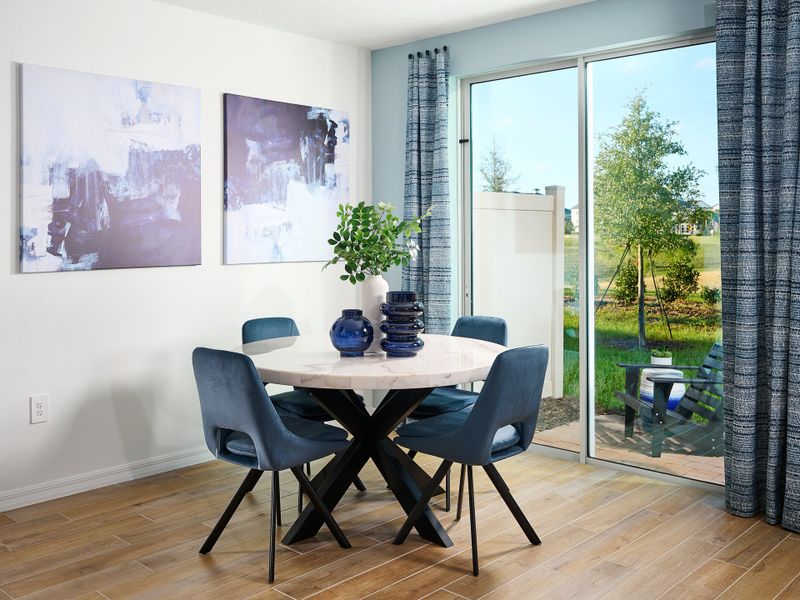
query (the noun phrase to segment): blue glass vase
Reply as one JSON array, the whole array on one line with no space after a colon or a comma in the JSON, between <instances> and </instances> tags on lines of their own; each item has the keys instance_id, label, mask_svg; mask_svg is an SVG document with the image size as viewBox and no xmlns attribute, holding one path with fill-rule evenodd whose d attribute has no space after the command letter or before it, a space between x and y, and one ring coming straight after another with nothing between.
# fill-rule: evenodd
<instances>
[{"instance_id":1,"label":"blue glass vase","mask_svg":"<svg viewBox=\"0 0 800 600\"><path fill-rule=\"evenodd\" d=\"M399 291L389 291L387 295L387 302L380 305L381 313L387 317L380 325L380 330L386 334L386 338L380 342L381 347L389 357L413 357L423 348L424 342L417 336L424 331L424 324L420 318L423 314L424 307L417 299L416 292Z\"/></svg>"},{"instance_id":2,"label":"blue glass vase","mask_svg":"<svg viewBox=\"0 0 800 600\"><path fill-rule=\"evenodd\" d=\"M364 317L361 309L344 309L342 315L333 324L330 331L330 338L333 345L340 353L341 357L361 357L373 341L374 333L372 325L369 320Z\"/></svg>"}]
</instances>

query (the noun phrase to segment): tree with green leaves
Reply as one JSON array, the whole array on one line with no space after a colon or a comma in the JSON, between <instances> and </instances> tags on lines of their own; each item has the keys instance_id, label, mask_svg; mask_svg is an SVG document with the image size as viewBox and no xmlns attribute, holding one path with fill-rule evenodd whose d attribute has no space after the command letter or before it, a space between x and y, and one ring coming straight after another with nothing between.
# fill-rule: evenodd
<instances>
[{"instance_id":1,"label":"tree with green leaves","mask_svg":"<svg viewBox=\"0 0 800 600\"><path fill-rule=\"evenodd\" d=\"M503 192L512 191L510 188L517 182L518 176L514 175L510 164L501 149L497 147L496 139L492 138L492 146L488 153L483 156L482 162L479 171L484 181L483 187L483 191L496 192Z\"/></svg>"},{"instance_id":2,"label":"tree with green leaves","mask_svg":"<svg viewBox=\"0 0 800 600\"><path fill-rule=\"evenodd\" d=\"M645 254L649 258L652 271L652 255L659 252L676 250L690 244L691 240L679 234L676 230L681 223L696 223L701 216L698 204L700 198L699 179L704 173L690 163L677 167L667 159L677 156L685 156L687 152L677 136L676 123L665 119L658 113L649 108L644 94L640 92L631 99L628 106L628 112L620 124L601 137L594 167L594 195L595 233L600 243L623 250L622 261L629 252L636 252L638 316L638 346L643 349L646 344L645 317Z\"/></svg>"}]
</instances>

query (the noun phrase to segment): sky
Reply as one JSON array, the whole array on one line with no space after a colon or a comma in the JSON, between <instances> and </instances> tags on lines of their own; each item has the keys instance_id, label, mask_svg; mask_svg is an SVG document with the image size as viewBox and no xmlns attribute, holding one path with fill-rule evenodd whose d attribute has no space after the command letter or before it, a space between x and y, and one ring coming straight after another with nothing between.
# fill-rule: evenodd
<instances>
[{"instance_id":1,"label":"sky","mask_svg":"<svg viewBox=\"0 0 800 600\"><path fill-rule=\"evenodd\" d=\"M473 152L473 187L480 189L483 181L479 171L481 159L491 147L494 139L518 178L511 190L531 193L537 188L543 193L546 185L563 185L566 189L565 207L570 208L578 203L578 105L577 68L561 70L481 83L472 86L471 144ZM600 136L620 123L627 111L629 101L638 92L643 92L650 107L668 120L676 122L676 131L687 152L687 156L670 158L669 163L675 166L691 162L705 173L700 182L701 200L710 206L718 203L715 43L708 43L674 49L587 63L587 82L590 165L593 161L592 150Z\"/></svg>"}]
</instances>

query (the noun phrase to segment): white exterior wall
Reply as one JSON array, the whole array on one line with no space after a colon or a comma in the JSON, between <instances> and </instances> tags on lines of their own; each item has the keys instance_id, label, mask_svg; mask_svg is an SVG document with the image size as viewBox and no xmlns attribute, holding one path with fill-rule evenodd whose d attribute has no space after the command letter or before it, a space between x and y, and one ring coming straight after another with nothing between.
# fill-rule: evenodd
<instances>
[{"instance_id":1,"label":"white exterior wall","mask_svg":"<svg viewBox=\"0 0 800 600\"><path fill-rule=\"evenodd\" d=\"M548 186L545 195L481 192L474 194L473 215L473 313L477 315L498 316L506 320L509 327L509 347L515 347L533 344L546 344L550 349L550 359L543 396L562 397L563 388L564 187Z\"/></svg>"}]
</instances>

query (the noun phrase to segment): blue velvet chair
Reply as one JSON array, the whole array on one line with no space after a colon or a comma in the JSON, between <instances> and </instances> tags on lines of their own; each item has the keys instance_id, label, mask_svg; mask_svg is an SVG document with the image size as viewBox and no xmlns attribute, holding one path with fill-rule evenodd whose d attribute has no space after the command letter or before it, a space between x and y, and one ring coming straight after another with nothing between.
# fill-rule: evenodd
<instances>
[{"instance_id":1,"label":"blue velvet chair","mask_svg":"<svg viewBox=\"0 0 800 600\"><path fill-rule=\"evenodd\" d=\"M314 421L323 422L332 420L331 415L324 410L308 391L301 389L294 390L271 395L271 400L280 414L292 415ZM248 320L243 324L241 334L243 344L264 340L282 337L300 336L300 332L294 320L289 317L265 317ZM303 502L302 489L298 489L298 515L303 511ZM361 491L365 491L366 487L357 476L354 484ZM311 464L306 465L307 474L311 476Z\"/></svg>"},{"instance_id":2,"label":"blue velvet chair","mask_svg":"<svg viewBox=\"0 0 800 600\"><path fill-rule=\"evenodd\" d=\"M396 443L411 450L442 458L443 461L395 538L395 543L400 544L405 540L414 524L423 512L442 479L453 463L460 463L467 466L473 569L474 576L479 573L472 466L482 466L531 543L537 545L541 543L533 528L514 499L493 463L524 452L531 444L536 426L548 359L547 346L529 346L505 351L497 357L474 406L463 410L413 422L399 428ZM460 499L457 520L462 512Z\"/></svg>"},{"instance_id":3,"label":"blue velvet chair","mask_svg":"<svg viewBox=\"0 0 800 600\"><path fill-rule=\"evenodd\" d=\"M458 412L473 406L478 396L476 392L460 389L455 386L437 388L431 392L415 410L408 417L412 420L420 420L439 416L447 413ZM462 316L456 322L451 335L492 342L504 346L508 346L508 335L506 322L503 318L483 316ZM450 511L450 471L448 470L445 479L445 511ZM459 498L460 504L462 495L466 468L462 465L460 477ZM416 452L409 452L409 456L413 458Z\"/></svg>"},{"instance_id":4,"label":"blue velvet chair","mask_svg":"<svg viewBox=\"0 0 800 600\"><path fill-rule=\"evenodd\" d=\"M217 458L248 468L247 475L200 550L204 555L211 550L246 494L252 490L264 471L272 471L271 507L270 512L269 583L274 581L275 543L279 510L278 474L280 470L290 469L303 489L322 516L326 524L342 548L350 548L350 544L302 469L302 465L346 449L349 444L345 430L285 414L279 414L271 402L251 359L243 354L205 348L196 348L192 356L194 372L199 395L205 440L209 449Z\"/></svg>"}]
</instances>

